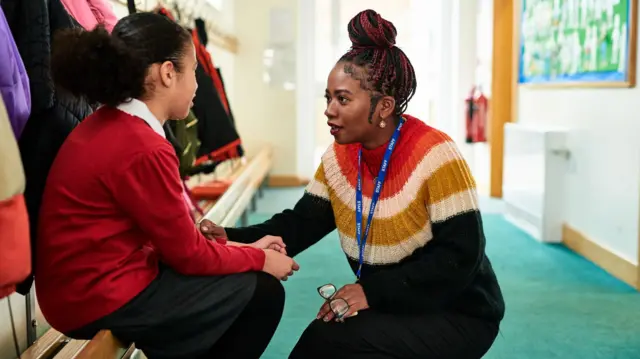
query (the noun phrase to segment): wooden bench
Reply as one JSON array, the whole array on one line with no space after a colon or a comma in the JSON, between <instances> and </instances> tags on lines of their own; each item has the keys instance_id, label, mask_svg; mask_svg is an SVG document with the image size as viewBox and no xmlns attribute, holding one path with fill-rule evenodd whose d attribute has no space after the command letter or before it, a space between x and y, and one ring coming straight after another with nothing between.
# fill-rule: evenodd
<instances>
[{"instance_id":1,"label":"wooden bench","mask_svg":"<svg viewBox=\"0 0 640 359\"><path fill-rule=\"evenodd\" d=\"M110 331L106 330L101 331L91 340L79 340L71 339L53 329L49 329L46 333L39 338L21 355L20 359L129 359L142 354L132 345L125 345L112 335Z\"/></svg>"},{"instance_id":2,"label":"wooden bench","mask_svg":"<svg viewBox=\"0 0 640 359\"><path fill-rule=\"evenodd\" d=\"M205 214L204 218L208 219L217 224L224 227L231 227L236 225L239 219L243 226L247 225L247 210L255 210L255 199L258 193L269 173L272 167L272 150L270 146L264 146L256 155L251 158L226 191L217 201L213 207Z\"/></svg>"},{"instance_id":3,"label":"wooden bench","mask_svg":"<svg viewBox=\"0 0 640 359\"><path fill-rule=\"evenodd\" d=\"M267 178L272 167L272 150L270 146L264 146L255 156L232 169L223 178L230 180L232 183L222 196L215 201L211 201L203 206L205 214L203 217L219 225L227 227L236 225L239 219L245 225L248 211L254 211L256 206L256 199L260 197L262 188ZM198 180L194 179L186 184L190 186L203 181L212 179L208 177L207 178Z\"/></svg>"}]
</instances>

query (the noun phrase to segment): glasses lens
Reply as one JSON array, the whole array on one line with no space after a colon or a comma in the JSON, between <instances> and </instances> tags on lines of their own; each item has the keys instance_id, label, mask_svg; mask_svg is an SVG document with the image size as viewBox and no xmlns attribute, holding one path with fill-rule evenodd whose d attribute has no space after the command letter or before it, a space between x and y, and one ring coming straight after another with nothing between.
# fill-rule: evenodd
<instances>
[{"instance_id":1,"label":"glasses lens","mask_svg":"<svg viewBox=\"0 0 640 359\"><path fill-rule=\"evenodd\" d=\"M335 299L330 302L330 306L333 312L338 318L342 318L348 311L349 310L349 306L347 302L343 299Z\"/></svg>"},{"instance_id":2,"label":"glasses lens","mask_svg":"<svg viewBox=\"0 0 640 359\"><path fill-rule=\"evenodd\" d=\"M334 285L328 284L319 288L319 290L318 290L320 294L323 298L328 299L332 297L335 293L336 292L336 288Z\"/></svg>"}]
</instances>

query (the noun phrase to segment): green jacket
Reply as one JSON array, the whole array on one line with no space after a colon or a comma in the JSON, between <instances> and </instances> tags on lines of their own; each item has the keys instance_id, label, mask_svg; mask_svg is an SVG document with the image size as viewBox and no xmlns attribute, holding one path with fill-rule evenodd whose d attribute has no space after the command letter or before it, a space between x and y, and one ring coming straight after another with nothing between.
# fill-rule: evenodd
<instances>
[{"instance_id":1,"label":"green jacket","mask_svg":"<svg viewBox=\"0 0 640 359\"><path fill-rule=\"evenodd\" d=\"M197 157L197 153L200 146L200 142L198 138L198 120L191 110L185 119L176 121L170 121L171 128L175 137L182 148L182 154L178 153L180 164L179 170L182 177L186 176L188 172L192 167Z\"/></svg>"}]
</instances>

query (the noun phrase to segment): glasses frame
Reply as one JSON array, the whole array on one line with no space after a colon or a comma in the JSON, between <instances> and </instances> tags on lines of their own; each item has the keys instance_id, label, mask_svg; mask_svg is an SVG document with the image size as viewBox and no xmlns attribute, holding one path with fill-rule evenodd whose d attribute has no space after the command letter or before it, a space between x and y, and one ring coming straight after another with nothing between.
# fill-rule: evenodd
<instances>
[{"instance_id":1,"label":"glasses frame","mask_svg":"<svg viewBox=\"0 0 640 359\"><path fill-rule=\"evenodd\" d=\"M318 294L328 303L330 308L334 315L337 320L342 320L348 312L350 308L350 306L346 300L341 298L333 298L337 292L337 288L334 284L328 283L317 288ZM322 294L322 289L328 287L333 288L333 293L331 296L327 297ZM338 303L343 304L345 309L341 312L334 308L334 304L337 306Z\"/></svg>"}]
</instances>

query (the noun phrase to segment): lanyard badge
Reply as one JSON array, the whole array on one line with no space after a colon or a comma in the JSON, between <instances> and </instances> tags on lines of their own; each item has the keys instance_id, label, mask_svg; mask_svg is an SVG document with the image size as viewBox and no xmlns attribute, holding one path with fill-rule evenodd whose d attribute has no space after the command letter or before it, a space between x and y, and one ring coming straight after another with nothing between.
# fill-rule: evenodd
<instances>
[{"instance_id":1,"label":"lanyard badge","mask_svg":"<svg viewBox=\"0 0 640 359\"><path fill-rule=\"evenodd\" d=\"M363 213L362 208L363 204L362 193L362 168L361 164L362 152L361 148L358 154L358 172L356 194L356 234L359 251L359 265L356 275L359 280L361 275L361 271L364 259L364 251L374 213L382 188L386 175L391 155L397 143L399 137L400 131L406 121L402 117L389 143L382 162L377 179L376 179L366 226L363 237L362 228L362 221Z\"/></svg>"}]
</instances>

